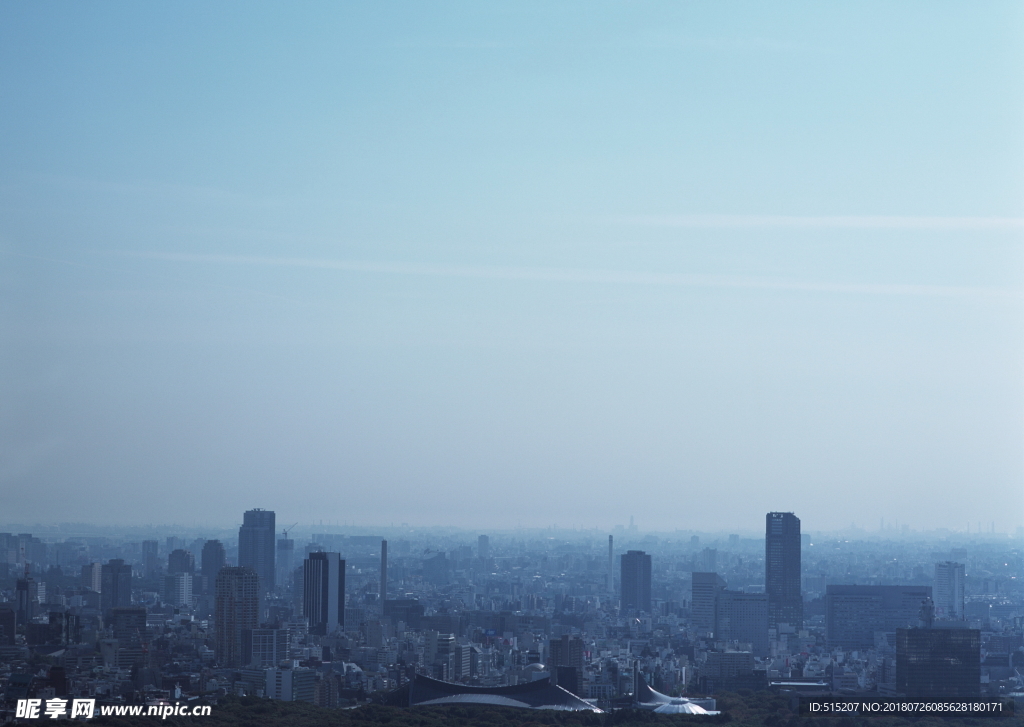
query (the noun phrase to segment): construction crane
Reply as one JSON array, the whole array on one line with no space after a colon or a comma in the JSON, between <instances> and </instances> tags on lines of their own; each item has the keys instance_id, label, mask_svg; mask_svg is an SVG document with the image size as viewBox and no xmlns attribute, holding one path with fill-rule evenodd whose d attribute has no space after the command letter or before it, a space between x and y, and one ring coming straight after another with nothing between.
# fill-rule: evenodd
<instances>
[{"instance_id":1,"label":"construction crane","mask_svg":"<svg viewBox=\"0 0 1024 727\"><path fill-rule=\"evenodd\" d=\"M282 530L284 538L284 539L288 539L288 534L289 530L291 530L298 524L297 522L290 526Z\"/></svg>"}]
</instances>

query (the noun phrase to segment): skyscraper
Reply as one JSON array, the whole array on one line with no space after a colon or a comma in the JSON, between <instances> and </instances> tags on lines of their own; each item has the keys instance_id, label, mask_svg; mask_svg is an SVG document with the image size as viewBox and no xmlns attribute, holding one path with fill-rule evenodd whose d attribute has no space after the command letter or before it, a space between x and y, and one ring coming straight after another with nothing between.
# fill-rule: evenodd
<instances>
[{"instance_id":1,"label":"skyscraper","mask_svg":"<svg viewBox=\"0 0 1024 727\"><path fill-rule=\"evenodd\" d=\"M97 562L81 566L81 585L99 593L102 591L102 564Z\"/></svg>"},{"instance_id":2,"label":"skyscraper","mask_svg":"<svg viewBox=\"0 0 1024 727\"><path fill-rule=\"evenodd\" d=\"M381 609L383 609L383 605L386 600L387 590L388 566L388 547L387 540L381 540L381 563L380 586L380 601Z\"/></svg>"},{"instance_id":3,"label":"skyscraper","mask_svg":"<svg viewBox=\"0 0 1024 727\"><path fill-rule=\"evenodd\" d=\"M801 590L801 550L800 521L793 513L769 512L766 516L766 533L765 582L768 599L768 610L769 628L777 628L784 623L796 630L801 629L803 624L803 606Z\"/></svg>"},{"instance_id":4,"label":"skyscraper","mask_svg":"<svg viewBox=\"0 0 1024 727\"><path fill-rule=\"evenodd\" d=\"M950 620L962 620L964 616L964 602L965 566L961 563L947 561L935 564L934 590L936 615L939 619Z\"/></svg>"},{"instance_id":5,"label":"skyscraper","mask_svg":"<svg viewBox=\"0 0 1024 727\"><path fill-rule=\"evenodd\" d=\"M184 606L189 607L192 605L193 585L193 574L185 572L170 573L164 577L164 590L163 595L165 603L175 606Z\"/></svg>"},{"instance_id":6,"label":"skyscraper","mask_svg":"<svg viewBox=\"0 0 1024 727\"><path fill-rule=\"evenodd\" d=\"M194 556L190 551L183 549L176 549L169 554L168 559L168 566L167 573L171 575L181 573L190 574L194 574Z\"/></svg>"},{"instance_id":7,"label":"skyscraper","mask_svg":"<svg viewBox=\"0 0 1024 727\"><path fill-rule=\"evenodd\" d=\"M152 540L147 540L142 543L143 572L146 578L151 578L156 575L159 569L158 548L158 541Z\"/></svg>"},{"instance_id":8,"label":"skyscraper","mask_svg":"<svg viewBox=\"0 0 1024 727\"><path fill-rule=\"evenodd\" d=\"M975 701L979 699L981 683L980 652L980 631L975 629L908 628L896 630L896 690L913 701Z\"/></svg>"},{"instance_id":9,"label":"skyscraper","mask_svg":"<svg viewBox=\"0 0 1024 727\"><path fill-rule=\"evenodd\" d=\"M216 577L215 596L214 629L216 658L223 667L243 667L243 631L257 628L259 607L259 577L253 569L246 567L223 567Z\"/></svg>"},{"instance_id":10,"label":"skyscraper","mask_svg":"<svg viewBox=\"0 0 1024 727\"><path fill-rule=\"evenodd\" d=\"M226 560L226 556L223 544L218 540L209 540L204 544L201 554L201 574L207 579L209 584L215 584L217 573L225 566Z\"/></svg>"},{"instance_id":11,"label":"skyscraper","mask_svg":"<svg viewBox=\"0 0 1024 727\"><path fill-rule=\"evenodd\" d=\"M576 636L564 635L560 638L552 638L549 643L549 651L548 668L557 684L571 692L578 695L582 692L584 664L584 643L582 637Z\"/></svg>"},{"instance_id":12,"label":"skyscraper","mask_svg":"<svg viewBox=\"0 0 1024 727\"><path fill-rule=\"evenodd\" d=\"M607 589L609 593L614 593L614 566L613 543L613 536L609 534L608 538Z\"/></svg>"},{"instance_id":13,"label":"skyscraper","mask_svg":"<svg viewBox=\"0 0 1024 727\"><path fill-rule=\"evenodd\" d=\"M620 575L621 591L621 606L624 611L634 610L651 612L651 556L643 551L629 550L621 559Z\"/></svg>"},{"instance_id":14,"label":"skyscraper","mask_svg":"<svg viewBox=\"0 0 1024 727\"><path fill-rule=\"evenodd\" d=\"M489 536L485 535L480 535L478 538L478 557L483 560L488 559L490 555L489 544Z\"/></svg>"},{"instance_id":15,"label":"skyscraper","mask_svg":"<svg viewBox=\"0 0 1024 727\"><path fill-rule=\"evenodd\" d=\"M717 594L725 589L727 583L715 572L694 572L692 576L691 593L691 605L693 625L699 633L699 638L705 638L716 631L716 602Z\"/></svg>"},{"instance_id":16,"label":"skyscraper","mask_svg":"<svg viewBox=\"0 0 1024 727\"><path fill-rule=\"evenodd\" d=\"M16 616L18 624L26 624L30 622L35 615L35 611L38 600L38 582L26 575L24 578L17 579L16 586L16 606L17 612Z\"/></svg>"},{"instance_id":17,"label":"skyscraper","mask_svg":"<svg viewBox=\"0 0 1024 727\"><path fill-rule=\"evenodd\" d=\"M114 608L129 607L132 603L131 581L132 577L132 568L121 559L113 559L101 566L101 606L104 614Z\"/></svg>"},{"instance_id":18,"label":"skyscraper","mask_svg":"<svg viewBox=\"0 0 1024 727\"><path fill-rule=\"evenodd\" d=\"M311 552L304 562L303 577L303 614L308 618L310 634L327 635L344 629L345 589L345 562L338 553Z\"/></svg>"},{"instance_id":19,"label":"skyscraper","mask_svg":"<svg viewBox=\"0 0 1024 727\"><path fill-rule=\"evenodd\" d=\"M275 566L275 533L276 523L275 512L261 509L254 509L244 513L243 525L239 528L239 553L238 560L239 566L252 568L260 578L260 588L263 593L269 593L274 590L276 581Z\"/></svg>"},{"instance_id":20,"label":"skyscraper","mask_svg":"<svg viewBox=\"0 0 1024 727\"><path fill-rule=\"evenodd\" d=\"M913 627L918 623L923 603L931 598L932 588L927 586L909 586L827 585L825 600L825 636L827 646L850 650L859 649L871 649L874 645L876 631L892 632L899 628Z\"/></svg>"},{"instance_id":21,"label":"skyscraper","mask_svg":"<svg viewBox=\"0 0 1024 727\"><path fill-rule=\"evenodd\" d=\"M767 656L769 651L768 626L768 603L766 593L747 593L725 590L721 590L715 594L715 638L719 640L749 643L755 656Z\"/></svg>"},{"instance_id":22,"label":"skyscraper","mask_svg":"<svg viewBox=\"0 0 1024 727\"><path fill-rule=\"evenodd\" d=\"M278 538L276 542L277 551L276 556L276 585L282 588L287 588L289 583L293 567L294 557L294 546L295 542L293 538Z\"/></svg>"}]
</instances>

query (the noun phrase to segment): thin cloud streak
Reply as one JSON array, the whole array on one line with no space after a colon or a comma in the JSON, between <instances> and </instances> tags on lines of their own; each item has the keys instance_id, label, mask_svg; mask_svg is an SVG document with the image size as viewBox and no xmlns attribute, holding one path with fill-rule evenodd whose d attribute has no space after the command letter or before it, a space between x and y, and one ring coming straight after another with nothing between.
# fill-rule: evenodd
<instances>
[{"instance_id":1,"label":"thin cloud streak","mask_svg":"<svg viewBox=\"0 0 1024 727\"><path fill-rule=\"evenodd\" d=\"M491 266L470 266L411 263L394 263L306 258L169 253L123 253L135 257L172 262L291 267L383 274L556 282L681 286L690 287L803 291L809 292L887 295L1024 298L1024 291L980 287L903 284L823 283L735 276L702 275L585 269Z\"/></svg>"},{"instance_id":2,"label":"thin cloud streak","mask_svg":"<svg viewBox=\"0 0 1024 727\"><path fill-rule=\"evenodd\" d=\"M693 228L779 228L802 229L884 229L907 230L985 230L1024 231L1024 218L1001 217L875 216L798 216L776 215L639 215L635 216L620 216L609 218L611 222L647 226Z\"/></svg>"}]
</instances>

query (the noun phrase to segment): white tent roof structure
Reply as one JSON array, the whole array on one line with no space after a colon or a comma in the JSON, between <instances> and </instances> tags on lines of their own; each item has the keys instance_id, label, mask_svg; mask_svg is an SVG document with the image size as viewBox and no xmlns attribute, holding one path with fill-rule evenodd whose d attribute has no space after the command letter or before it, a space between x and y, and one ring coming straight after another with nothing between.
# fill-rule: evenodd
<instances>
[{"instance_id":1,"label":"white tent roof structure","mask_svg":"<svg viewBox=\"0 0 1024 727\"><path fill-rule=\"evenodd\" d=\"M652 711L662 714L691 714L716 715L720 712L707 710L685 698L669 696L652 689L646 682L642 674L637 674L636 687L634 697L638 708Z\"/></svg>"}]
</instances>

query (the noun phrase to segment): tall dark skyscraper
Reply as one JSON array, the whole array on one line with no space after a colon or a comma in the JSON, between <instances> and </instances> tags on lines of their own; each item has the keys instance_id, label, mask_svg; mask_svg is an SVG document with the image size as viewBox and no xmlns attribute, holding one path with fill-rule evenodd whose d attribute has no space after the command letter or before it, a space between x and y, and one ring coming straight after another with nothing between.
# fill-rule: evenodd
<instances>
[{"instance_id":1,"label":"tall dark skyscraper","mask_svg":"<svg viewBox=\"0 0 1024 727\"><path fill-rule=\"evenodd\" d=\"M327 635L344 629L345 589L345 562L338 553L320 552L312 552L304 562L303 579L303 614L309 621L309 632L316 635Z\"/></svg>"},{"instance_id":2,"label":"tall dark skyscraper","mask_svg":"<svg viewBox=\"0 0 1024 727\"><path fill-rule=\"evenodd\" d=\"M651 556L642 551L629 550L621 559L620 577L621 591L621 606L624 611L637 610L651 612Z\"/></svg>"},{"instance_id":3,"label":"tall dark skyscraper","mask_svg":"<svg viewBox=\"0 0 1024 727\"><path fill-rule=\"evenodd\" d=\"M980 651L980 630L971 629L909 628L896 630L896 686L898 691L912 700L929 701L975 701L979 699L981 682Z\"/></svg>"},{"instance_id":4,"label":"tall dark skyscraper","mask_svg":"<svg viewBox=\"0 0 1024 727\"><path fill-rule=\"evenodd\" d=\"M132 567L121 559L112 559L106 564L101 566L101 604L104 614L115 608L131 607L132 602Z\"/></svg>"},{"instance_id":5,"label":"tall dark skyscraper","mask_svg":"<svg viewBox=\"0 0 1024 727\"><path fill-rule=\"evenodd\" d=\"M151 578L157 574L159 569L158 548L158 541L152 540L147 540L142 543L143 572L146 578Z\"/></svg>"},{"instance_id":6,"label":"tall dark skyscraper","mask_svg":"<svg viewBox=\"0 0 1024 727\"><path fill-rule=\"evenodd\" d=\"M17 612L16 616L18 624L25 624L32 620L35 615L35 609L37 604L38 594L38 583L29 576L17 579L16 588L16 606Z\"/></svg>"},{"instance_id":7,"label":"tall dark skyscraper","mask_svg":"<svg viewBox=\"0 0 1024 727\"><path fill-rule=\"evenodd\" d=\"M226 563L226 554L223 544L218 540L209 540L204 544L201 554L201 574L208 579L211 586L215 583L216 576L220 569L224 567Z\"/></svg>"},{"instance_id":8,"label":"tall dark skyscraper","mask_svg":"<svg viewBox=\"0 0 1024 727\"><path fill-rule=\"evenodd\" d=\"M781 624L787 624L797 631L803 626L803 604L801 590L801 551L800 520L793 513L769 512L766 516L766 536L765 581L768 600L768 628L776 628Z\"/></svg>"},{"instance_id":9,"label":"tall dark skyscraper","mask_svg":"<svg viewBox=\"0 0 1024 727\"><path fill-rule=\"evenodd\" d=\"M259 602L259 578L253 569L246 567L223 567L216 577L214 624L215 648L216 658L223 667L236 667L243 666L243 633L247 630L255 629L258 624Z\"/></svg>"},{"instance_id":10,"label":"tall dark skyscraper","mask_svg":"<svg viewBox=\"0 0 1024 727\"><path fill-rule=\"evenodd\" d=\"M381 564L380 587L380 604L382 610L383 605L386 600L387 594L388 564L388 547L387 540L381 540Z\"/></svg>"},{"instance_id":11,"label":"tall dark skyscraper","mask_svg":"<svg viewBox=\"0 0 1024 727\"><path fill-rule=\"evenodd\" d=\"M177 549L169 553L167 573L172 574L182 573L193 574L195 570L194 563L194 556L190 551L182 549Z\"/></svg>"},{"instance_id":12,"label":"tall dark skyscraper","mask_svg":"<svg viewBox=\"0 0 1024 727\"><path fill-rule=\"evenodd\" d=\"M239 549L238 562L239 566L252 568L259 576L262 593L273 592L276 583L275 564L275 551L276 547L275 536L276 520L274 511L255 509L244 512L244 519L239 531Z\"/></svg>"},{"instance_id":13,"label":"tall dark skyscraper","mask_svg":"<svg viewBox=\"0 0 1024 727\"><path fill-rule=\"evenodd\" d=\"M692 576L691 597L692 623L705 639L708 634L716 631L716 606L718 593L726 589L726 582L715 572L693 572Z\"/></svg>"}]
</instances>

